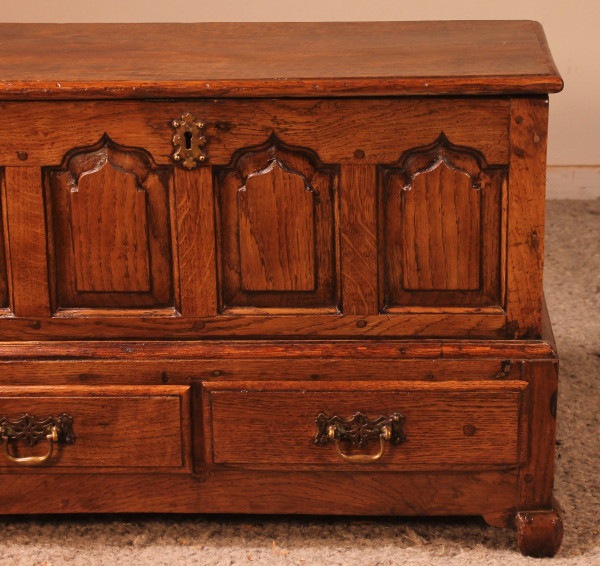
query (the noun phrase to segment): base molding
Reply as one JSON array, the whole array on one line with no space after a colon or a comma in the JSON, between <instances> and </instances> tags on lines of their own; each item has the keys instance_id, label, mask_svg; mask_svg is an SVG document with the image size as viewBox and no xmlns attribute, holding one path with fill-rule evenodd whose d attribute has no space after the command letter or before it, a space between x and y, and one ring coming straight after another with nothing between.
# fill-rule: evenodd
<instances>
[{"instance_id":1,"label":"base molding","mask_svg":"<svg viewBox=\"0 0 600 566\"><path fill-rule=\"evenodd\" d=\"M370 471L342 472L299 472L236 470L199 472L195 474L171 474L149 473L143 474L45 473L39 469L0 475L0 514L139 513L204 513L370 515L403 516L436 515L483 515L489 508L500 509L513 504L517 480L516 471L456 472L376 472Z\"/></svg>"}]
</instances>

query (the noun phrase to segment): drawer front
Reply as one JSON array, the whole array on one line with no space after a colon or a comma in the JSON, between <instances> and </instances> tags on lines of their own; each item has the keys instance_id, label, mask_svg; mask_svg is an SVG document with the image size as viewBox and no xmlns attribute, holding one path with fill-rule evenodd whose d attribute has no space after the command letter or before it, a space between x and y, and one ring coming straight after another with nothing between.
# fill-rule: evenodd
<instances>
[{"instance_id":1,"label":"drawer front","mask_svg":"<svg viewBox=\"0 0 600 566\"><path fill-rule=\"evenodd\" d=\"M5 471L23 470L30 467L38 467L46 473L54 469L63 471L71 468L93 472L107 469L184 471L188 467L190 446L189 415L189 388L184 386L129 386L95 387L52 386L48 387L0 387L0 427L2 431L2 451L0 465ZM48 438L54 427L54 439Z\"/></svg>"},{"instance_id":2,"label":"drawer front","mask_svg":"<svg viewBox=\"0 0 600 566\"><path fill-rule=\"evenodd\" d=\"M514 125L511 117L514 101L504 98L384 98L380 99L55 102L0 103L0 168L7 247L0 245L0 332L8 339L40 337L71 338L269 336L503 337L539 331L537 273L521 267L541 254L539 214L509 208L533 201L510 191L508 169L512 166L510 130L527 121L528 106L522 105ZM518 231L526 233L511 252L508 219L519 218ZM544 116L535 109L541 129L535 129L540 154ZM527 273L527 294L519 283L520 273ZM535 246L523 251L523 239Z\"/></svg>"},{"instance_id":3,"label":"drawer front","mask_svg":"<svg viewBox=\"0 0 600 566\"><path fill-rule=\"evenodd\" d=\"M526 382L507 381L502 383L472 382L423 383L349 382L345 385L301 382L225 382L205 383L203 390L205 458L208 465L256 468L325 468L371 464L373 468L412 470L494 467L515 467L524 457Z\"/></svg>"}]
</instances>

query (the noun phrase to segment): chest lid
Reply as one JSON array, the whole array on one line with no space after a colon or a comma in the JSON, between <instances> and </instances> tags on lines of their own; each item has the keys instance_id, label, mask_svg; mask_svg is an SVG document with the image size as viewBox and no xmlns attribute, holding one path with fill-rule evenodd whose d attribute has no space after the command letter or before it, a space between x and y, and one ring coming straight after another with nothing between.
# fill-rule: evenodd
<instances>
[{"instance_id":1,"label":"chest lid","mask_svg":"<svg viewBox=\"0 0 600 566\"><path fill-rule=\"evenodd\" d=\"M552 59L541 24L530 21L441 21L431 22L251 23L139 24L0 24L0 99L136 98L159 97L182 98L205 97L271 97L524 94L540 94L561 91L563 83Z\"/></svg>"}]
</instances>

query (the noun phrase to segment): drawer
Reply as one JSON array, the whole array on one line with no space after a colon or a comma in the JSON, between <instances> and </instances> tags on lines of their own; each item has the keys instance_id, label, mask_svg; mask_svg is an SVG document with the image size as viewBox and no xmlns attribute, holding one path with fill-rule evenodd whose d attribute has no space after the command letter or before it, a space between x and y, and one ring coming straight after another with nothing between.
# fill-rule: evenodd
<instances>
[{"instance_id":1,"label":"drawer","mask_svg":"<svg viewBox=\"0 0 600 566\"><path fill-rule=\"evenodd\" d=\"M92 472L108 469L133 471L154 470L183 471L188 468L190 448L189 413L189 386L127 386L105 387L81 386L53 386L49 387L0 387L0 427L2 431L2 451L0 463L4 473L13 469L22 470L31 466L43 468L45 473L54 469L64 471L70 468Z\"/></svg>"},{"instance_id":2,"label":"drawer","mask_svg":"<svg viewBox=\"0 0 600 566\"><path fill-rule=\"evenodd\" d=\"M413 470L495 467L514 467L525 458L526 411L527 383L522 381L425 383L421 382L349 382L345 384L294 382L227 382L203 383L205 457L207 465L270 469L290 467L296 469L373 464L373 468Z\"/></svg>"}]
</instances>

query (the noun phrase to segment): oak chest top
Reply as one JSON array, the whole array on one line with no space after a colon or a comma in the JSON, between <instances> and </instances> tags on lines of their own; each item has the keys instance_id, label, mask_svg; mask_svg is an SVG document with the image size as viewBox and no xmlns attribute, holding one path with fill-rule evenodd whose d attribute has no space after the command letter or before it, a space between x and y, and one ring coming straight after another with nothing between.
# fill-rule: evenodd
<instances>
[{"instance_id":1,"label":"oak chest top","mask_svg":"<svg viewBox=\"0 0 600 566\"><path fill-rule=\"evenodd\" d=\"M533 21L442 21L432 22L262 23L130 24L0 24L0 99L124 98L167 97L371 96L375 95L506 94L560 92L563 83L553 61L541 26Z\"/></svg>"}]
</instances>

